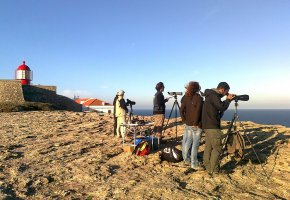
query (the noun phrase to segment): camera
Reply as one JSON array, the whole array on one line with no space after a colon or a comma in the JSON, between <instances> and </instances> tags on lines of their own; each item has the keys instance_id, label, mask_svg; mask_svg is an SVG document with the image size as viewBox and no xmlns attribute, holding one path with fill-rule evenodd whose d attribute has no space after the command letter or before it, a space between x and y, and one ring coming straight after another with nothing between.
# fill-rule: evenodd
<instances>
[{"instance_id":1,"label":"camera","mask_svg":"<svg viewBox=\"0 0 290 200\"><path fill-rule=\"evenodd\" d=\"M129 106L130 105L131 106L136 104L136 102L134 101L130 101L132 100L127 99L126 105Z\"/></svg>"},{"instance_id":2,"label":"camera","mask_svg":"<svg viewBox=\"0 0 290 200\"><path fill-rule=\"evenodd\" d=\"M248 101L249 99L249 95L236 95L233 100L238 101Z\"/></svg>"},{"instance_id":3,"label":"camera","mask_svg":"<svg viewBox=\"0 0 290 200\"><path fill-rule=\"evenodd\" d=\"M184 93L180 92L168 92L169 95L173 96L182 95Z\"/></svg>"}]
</instances>

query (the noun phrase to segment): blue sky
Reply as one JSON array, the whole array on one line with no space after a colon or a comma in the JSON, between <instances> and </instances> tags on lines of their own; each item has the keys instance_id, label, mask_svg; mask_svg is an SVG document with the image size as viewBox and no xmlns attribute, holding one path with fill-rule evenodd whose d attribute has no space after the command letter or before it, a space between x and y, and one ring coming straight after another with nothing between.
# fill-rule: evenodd
<instances>
[{"instance_id":1,"label":"blue sky","mask_svg":"<svg viewBox=\"0 0 290 200\"><path fill-rule=\"evenodd\" d=\"M221 81L226 81L230 84L232 93L250 95L250 102L240 102L240 108L290 108L289 76L290 72L290 0L284 0L161 0L24 0L1 0L0 5L0 79L13 79L15 70L25 59L27 65L33 70L34 76L33 84L56 85L59 93L72 98L74 94L83 97L96 97L111 102L119 89L124 89L125 97L137 102L136 108L152 108L152 101L155 91L154 87L157 82L163 81L165 85L165 91L184 91L184 85L190 80L199 81L202 89L213 88Z\"/></svg>"}]
</instances>

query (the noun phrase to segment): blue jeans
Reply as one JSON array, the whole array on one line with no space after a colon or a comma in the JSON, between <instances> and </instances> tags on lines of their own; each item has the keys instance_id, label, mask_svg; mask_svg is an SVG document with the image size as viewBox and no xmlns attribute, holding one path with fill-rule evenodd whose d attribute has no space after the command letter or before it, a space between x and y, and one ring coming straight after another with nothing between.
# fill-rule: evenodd
<instances>
[{"instance_id":1,"label":"blue jeans","mask_svg":"<svg viewBox=\"0 0 290 200\"><path fill-rule=\"evenodd\" d=\"M202 131L200 128L196 127L189 126L185 125L185 128L183 136L182 145L182 153L184 161L190 163L193 167L197 167L198 165L198 161L197 157L198 149L200 141L200 136Z\"/></svg>"}]
</instances>

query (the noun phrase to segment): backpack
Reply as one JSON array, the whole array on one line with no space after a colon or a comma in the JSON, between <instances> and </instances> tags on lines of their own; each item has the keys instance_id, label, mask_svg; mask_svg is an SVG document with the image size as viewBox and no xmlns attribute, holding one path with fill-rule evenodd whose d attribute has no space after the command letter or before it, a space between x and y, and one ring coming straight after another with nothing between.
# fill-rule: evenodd
<instances>
[{"instance_id":1,"label":"backpack","mask_svg":"<svg viewBox=\"0 0 290 200\"><path fill-rule=\"evenodd\" d=\"M234 155L235 159L238 160L242 159L244 157L245 143L243 136L237 131L230 134L228 139L226 149L228 154L230 154Z\"/></svg>"},{"instance_id":2,"label":"backpack","mask_svg":"<svg viewBox=\"0 0 290 200\"><path fill-rule=\"evenodd\" d=\"M165 160L169 162L175 162L173 163L179 162L183 160L182 153L183 152L179 150L175 147L167 147L163 149L160 156L161 158L161 160Z\"/></svg>"},{"instance_id":3,"label":"backpack","mask_svg":"<svg viewBox=\"0 0 290 200\"><path fill-rule=\"evenodd\" d=\"M150 150L150 146L148 142L144 140L142 140L135 148L133 152L131 153L136 155L138 156L141 156L148 155Z\"/></svg>"}]
</instances>

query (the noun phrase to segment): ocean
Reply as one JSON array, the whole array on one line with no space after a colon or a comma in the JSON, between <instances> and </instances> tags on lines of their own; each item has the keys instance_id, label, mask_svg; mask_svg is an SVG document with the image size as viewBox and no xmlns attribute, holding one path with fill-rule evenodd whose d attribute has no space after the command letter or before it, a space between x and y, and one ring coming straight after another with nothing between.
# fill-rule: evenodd
<instances>
[{"instance_id":1,"label":"ocean","mask_svg":"<svg viewBox=\"0 0 290 200\"><path fill-rule=\"evenodd\" d=\"M278 125L282 125L288 127L290 127L290 109L239 109L238 112L239 119L242 121L251 121L260 124ZM152 109L134 109L133 112L134 115L147 116L151 116L152 114ZM234 112L235 111L230 109L225 112L223 117L222 120L226 120L229 121L232 119ZM171 110L166 110L165 116L168 118ZM172 118L176 117L175 116L175 110L173 110L171 117ZM180 117L179 111L177 111L177 117Z\"/></svg>"}]
</instances>

